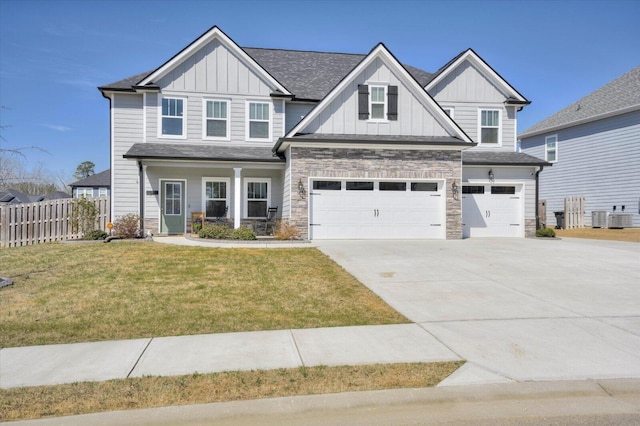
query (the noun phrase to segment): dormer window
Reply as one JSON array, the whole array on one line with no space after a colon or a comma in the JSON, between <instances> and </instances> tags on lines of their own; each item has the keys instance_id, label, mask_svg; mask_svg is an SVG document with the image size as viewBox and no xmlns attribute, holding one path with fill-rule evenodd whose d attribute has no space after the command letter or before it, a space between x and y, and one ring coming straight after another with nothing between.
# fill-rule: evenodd
<instances>
[{"instance_id":1,"label":"dormer window","mask_svg":"<svg viewBox=\"0 0 640 426\"><path fill-rule=\"evenodd\" d=\"M398 110L398 86L372 85L358 85L358 118L361 120L381 121L392 120L397 120Z\"/></svg>"},{"instance_id":2,"label":"dormer window","mask_svg":"<svg viewBox=\"0 0 640 426\"><path fill-rule=\"evenodd\" d=\"M491 144L500 145L500 121L501 111L492 109L484 109L480 111L480 120L479 142L482 144Z\"/></svg>"}]
</instances>

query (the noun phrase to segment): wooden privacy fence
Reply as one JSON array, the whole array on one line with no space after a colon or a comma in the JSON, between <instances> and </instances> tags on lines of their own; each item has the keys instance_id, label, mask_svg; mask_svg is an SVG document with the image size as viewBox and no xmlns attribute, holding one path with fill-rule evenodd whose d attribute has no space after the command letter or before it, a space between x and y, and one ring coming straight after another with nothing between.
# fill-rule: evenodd
<instances>
[{"instance_id":1,"label":"wooden privacy fence","mask_svg":"<svg viewBox=\"0 0 640 426\"><path fill-rule=\"evenodd\" d=\"M584 208L585 196L569 196L564 199L565 227L566 229L579 228L584 228L584 215L585 213Z\"/></svg>"},{"instance_id":2,"label":"wooden privacy fence","mask_svg":"<svg viewBox=\"0 0 640 426\"><path fill-rule=\"evenodd\" d=\"M0 247L12 247L82 238L82 232L74 228L72 221L76 199L57 199L42 202L6 205L0 205ZM110 220L110 204L108 196L88 200L93 202L97 210L97 216L94 229L106 230L106 225Z\"/></svg>"}]
</instances>

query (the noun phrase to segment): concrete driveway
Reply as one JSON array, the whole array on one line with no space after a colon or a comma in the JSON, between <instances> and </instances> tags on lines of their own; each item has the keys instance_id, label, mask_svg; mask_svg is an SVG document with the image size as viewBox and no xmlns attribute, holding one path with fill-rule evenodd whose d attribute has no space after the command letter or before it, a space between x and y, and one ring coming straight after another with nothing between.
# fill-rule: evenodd
<instances>
[{"instance_id":1,"label":"concrete driveway","mask_svg":"<svg viewBox=\"0 0 640 426\"><path fill-rule=\"evenodd\" d=\"M640 378L640 244L571 239L555 240L523 239L468 239L455 241L325 241L316 243L318 247L411 321L417 323L459 356L470 362L447 380L441 385L507 382L511 381L622 378Z\"/></svg>"}]
</instances>

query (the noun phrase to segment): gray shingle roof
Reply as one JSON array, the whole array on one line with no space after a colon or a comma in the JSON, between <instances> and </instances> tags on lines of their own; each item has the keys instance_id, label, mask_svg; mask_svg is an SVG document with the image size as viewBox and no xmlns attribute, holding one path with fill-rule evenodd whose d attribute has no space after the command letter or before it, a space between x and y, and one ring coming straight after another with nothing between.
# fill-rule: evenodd
<instances>
[{"instance_id":1,"label":"gray shingle roof","mask_svg":"<svg viewBox=\"0 0 640 426\"><path fill-rule=\"evenodd\" d=\"M252 48L243 48L243 50L264 68L271 75L299 99L310 100L320 100L332 89L361 61L365 58L366 54L352 54L293 50ZM133 90L133 87L153 71L148 71L116 82L99 87L100 90ZM432 74L411 66L404 65L408 72L424 87L430 79Z\"/></svg>"},{"instance_id":2,"label":"gray shingle roof","mask_svg":"<svg viewBox=\"0 0 640 426\"><path fill-rule=\"evenodd\" d=\"M124 158L147 159L197 160L198 161L234 161L239 162L246 161L269 162L284 162L284 160L274 155L270 147L248 147L175 144L147 143L137 143L132 145L128 152L124 154Z\"/></svg>"},{"instance_id":3,"label":"gray shingle roof","mask_svg":"<svg viewBox=\"0 0 640 426\"><path fill-rule=\"evenodd\" d=\"M476 151L462 151L462 161L464 165L528 165L537 166L542 165L547 166L552 164L538 158L525 153L511 152Z\"/></svg>"},{"instance_id":4,"label":"gray shingle roof","mask_svg":"<svg viewBox=\"0 0 640 426\"><path fill-rule=\"evenodd\" d=\"M111 173L110 168L106 170L101 172L79 180L69 185L71 187L110 187L111 179Z\"/></svg>"},{"instance_id":5,"label":"gray shingle roof","mask_svg":"<svg viewBox=\"0 0 640 426\"><path fill-rule=\"evenodd\" d=\"M577 101L553 115L532 126L520 134L519 137L533 136L551 129L557 129L581 123L608 114L612 114L620 110L625 110L636 106L640 108L640 66L639 66Z\"/></svg>"}]
</instances>

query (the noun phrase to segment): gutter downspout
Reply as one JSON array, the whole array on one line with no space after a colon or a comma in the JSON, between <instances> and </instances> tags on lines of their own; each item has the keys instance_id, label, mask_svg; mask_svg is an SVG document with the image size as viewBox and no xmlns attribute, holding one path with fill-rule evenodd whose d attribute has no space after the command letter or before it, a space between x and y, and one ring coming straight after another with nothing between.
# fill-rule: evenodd
<instances>
[{"instance_id":1,"label":"gutter downspout","mask_svg":"<svg viewBox=\"0 0 640 426\"><path fill-rule=\"evenodd\" d=\"M541 165L535 174L536 189L535 194L535 206L536 226L536 230L540 229L539 203L539 175L544 168L545 167Z\"/></svg>"},{"instance_id":2,"label":"gutter downspout","mask_svg":"<svg viewBox=\"0 0 640 426\"><path fill-rule=\"evenodd\" d=\"M140 230L140 236L143 237L145 236L144 227L144 179L142 161L138 159L139 177L139 213L140 219L139 217L140 222L139 226Z\"/></svg>"}]
</instances>

